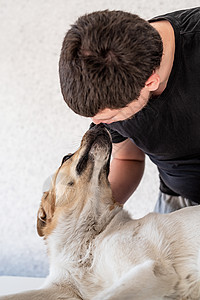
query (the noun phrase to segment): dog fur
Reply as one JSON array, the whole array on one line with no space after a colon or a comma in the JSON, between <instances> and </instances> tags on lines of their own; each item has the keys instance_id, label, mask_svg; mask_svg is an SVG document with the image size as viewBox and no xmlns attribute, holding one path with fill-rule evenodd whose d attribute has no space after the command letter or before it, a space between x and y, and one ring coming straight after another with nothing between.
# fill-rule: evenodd
<instances>
[{"instance_id":1,"label":"dog fur","mask_svg":"<svg viewBox=\"0 0 200 300\"><path fill-rule=\"evenodd\" d=\"M95 126L84 135L79 149L72 155L67 156L54 176L50 190L43 195L38 213L38 232L40 236L44 236L48 249L50 261L50 273L44 285L41 289L8 296L0 297L5 300L53 300L57 299L112 300L135 300L186 299L195 300L200 299L200 206L187 208L165 215L151 213L141 219L133 220L125 210L113 200L108 178L111 149L111 141L110 136L106 129L101 126Z\"/></svg>"}]
</instances>

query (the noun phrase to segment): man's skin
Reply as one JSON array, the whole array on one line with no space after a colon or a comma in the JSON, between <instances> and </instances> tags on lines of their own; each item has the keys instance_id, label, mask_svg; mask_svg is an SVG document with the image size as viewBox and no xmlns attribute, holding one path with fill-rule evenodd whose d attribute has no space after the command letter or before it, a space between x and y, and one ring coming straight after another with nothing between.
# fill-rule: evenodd
<instances>
[{"instance_id":1,"label":"man's skin","mask_svg":"<svg viewBox=\"0 0 200 300\"><path fill-rule=\"evenodd\" d=\"M117 109L112 109L106 108L95 115L91 120L96 124L103 123L107 123L107 124L118 121L128 119L143 108L147 103L150 97L160 95L166 87L172 69L175 50L175 38L173 29L170 23L164 20L164 21L155 22L150 24L159 32L163 42L163 54L160 66L148 79L145 84L145 86L141 91L139 98L133 101L123 108ZM137 187L143 175L145 158L144 153L129 139L117 144L113 144L112 160L111 165L109 178L115 201L124 204L135 190Z\"/></svg>"}]
</instances>

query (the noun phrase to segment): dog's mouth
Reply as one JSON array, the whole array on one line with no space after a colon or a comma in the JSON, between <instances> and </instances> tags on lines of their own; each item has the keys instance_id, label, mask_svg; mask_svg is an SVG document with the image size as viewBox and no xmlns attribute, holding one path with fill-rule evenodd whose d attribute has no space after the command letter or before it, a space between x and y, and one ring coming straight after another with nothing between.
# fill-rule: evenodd
<instances>
[{"instance_id":1,"label":"dog's mouth","mask_svg":"<svg viewBox=\"0 0 200 300\"><path fill-rule=\"evenodd\" d=\"M108 175L109 171L110 160L112 148L111 138L110 135L108 131L104 126L100 124L95 126L91 129L87 131L83 138L82 143L83 145L84 143L85 150L78 163L76 167L76 171L78 175L81 175L86 168L88 164L88 162L95 162L95 160L102 160L102 166L104 166Z\"/></svg>"}]
</instances>

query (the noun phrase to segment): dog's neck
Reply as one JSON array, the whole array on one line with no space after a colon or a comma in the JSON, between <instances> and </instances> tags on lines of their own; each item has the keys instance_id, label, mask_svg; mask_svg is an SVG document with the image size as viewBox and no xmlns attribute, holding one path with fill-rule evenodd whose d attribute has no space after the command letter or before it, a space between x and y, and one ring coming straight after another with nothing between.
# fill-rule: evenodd
<instances>
[{"instance_id":1,"label":"dog's neck","mask_svg":"<svg viewBox=\"0 0 200 300\"><path fill-rule=\"evenodd\" d=\"M91 266L93 257L93 249L94 241L110 224L113 219L123 208L111 201L102 202L101 199L91 199L93 198L87 200L87 202L79 214L75 208L75 210L67 213L63 211L62 215L60 216L56 227L46 240L47 242L50 258L50 272L49 279L52 281L57 281L61 282L69 277L76 277L77 274L73 274L73 270L77 270L77 266L80 266L81 271L78 276L82 276L81 272L85 271Z\"/></svg>"}]
</instances>

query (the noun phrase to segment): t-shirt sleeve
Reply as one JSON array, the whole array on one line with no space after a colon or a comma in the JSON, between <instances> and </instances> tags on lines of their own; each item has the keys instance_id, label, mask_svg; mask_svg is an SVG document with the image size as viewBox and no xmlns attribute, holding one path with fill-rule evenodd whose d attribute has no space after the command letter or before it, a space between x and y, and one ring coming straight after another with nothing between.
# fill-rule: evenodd
<instances>
[{"instance_id":1,"label":"t-shirt sleeve","mask_svg":"<svg viewBox=\"0 0 200 300\"><path fill-rule=\"evenodd\" d=\"M111 135L112 139L112 143L118 143L122 142L128 138L121 135L121 134L116 131L112 129L106 124L103 125L107 128ZM94 127L95 125L96 124L92 123L90 124L90 128Z\"/></svg>"}]
</instances>

